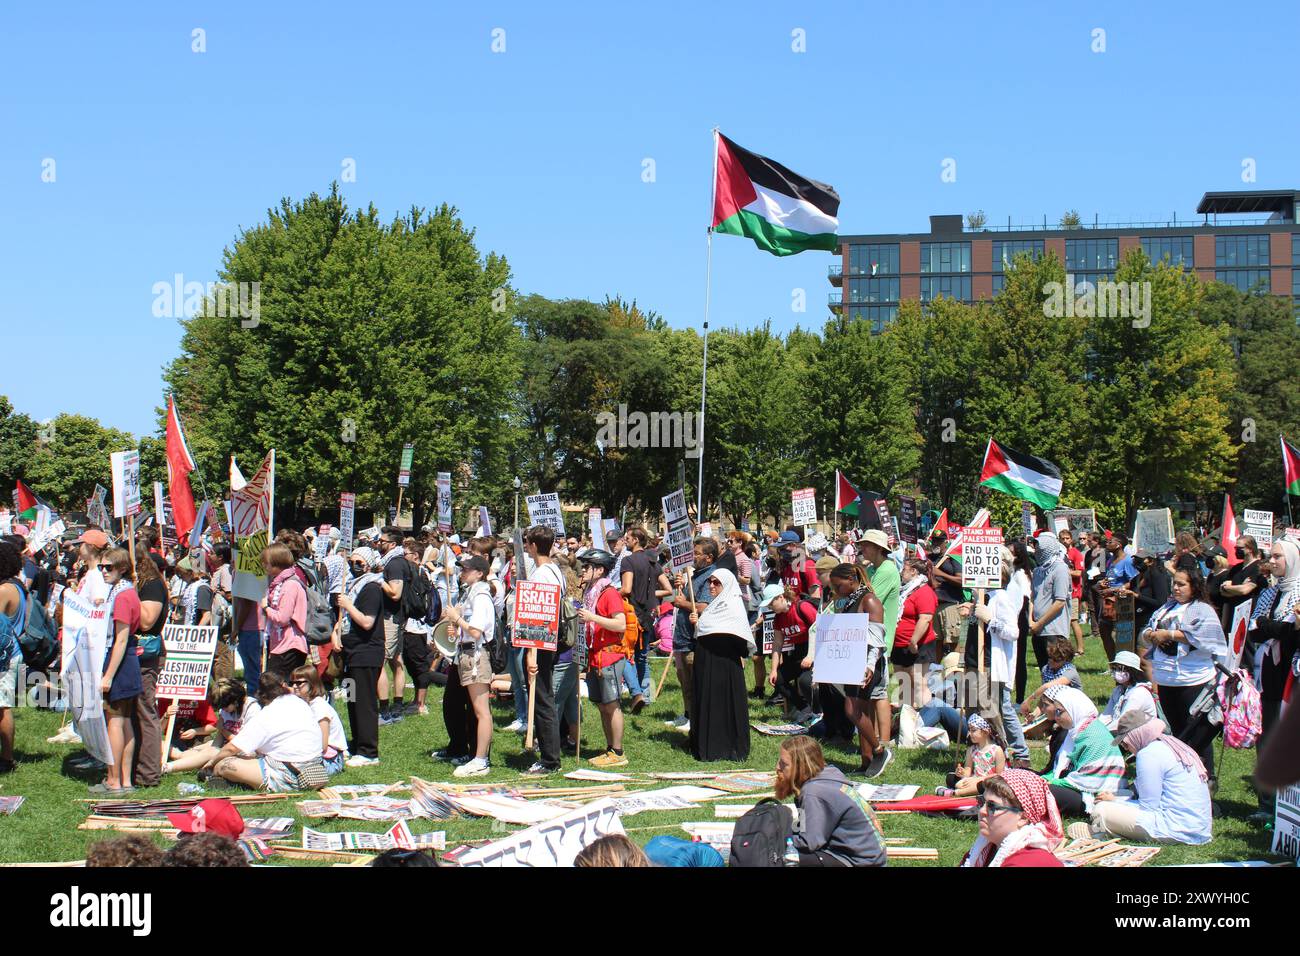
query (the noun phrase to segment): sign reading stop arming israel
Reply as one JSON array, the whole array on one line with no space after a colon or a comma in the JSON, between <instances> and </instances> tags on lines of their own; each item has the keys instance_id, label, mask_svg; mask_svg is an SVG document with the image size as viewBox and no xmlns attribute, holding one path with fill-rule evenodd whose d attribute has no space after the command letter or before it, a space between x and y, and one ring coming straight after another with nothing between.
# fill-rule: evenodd
<instances>
[{"instance_id":1,"label":"sign reading stop arming israel","mask_svg":"<svg viewBox=\"0 0 1300 956\"><path fill-rule=\"evenodd\" d=\"M1001 574L1003 537L1001 529L966 529L962 539L962 587L968 589L999 589L1003 586Z\"/></svg>"}]
</instances>

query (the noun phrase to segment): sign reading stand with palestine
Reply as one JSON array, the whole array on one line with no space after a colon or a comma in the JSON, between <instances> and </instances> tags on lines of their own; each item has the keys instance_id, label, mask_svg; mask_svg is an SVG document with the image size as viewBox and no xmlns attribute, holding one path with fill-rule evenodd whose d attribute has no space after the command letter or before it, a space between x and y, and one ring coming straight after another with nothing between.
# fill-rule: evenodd
<instances>
[{"instance_id":1,"label":"sign reading stand with palestine","mask_svg":"<svg viewBox=\"0 0 1300 956\"><path fill-rule=\"evenodd\" d=\"M816 523L817 519L816 511L815 488L795 489L792 493L792 520L795 525L811 525Z\"/></svg>"},{"instance_id":2,"label":"sign reading stand with palestine","mask_svg":"<svg viewBox=\"0 0 1300 956\"><path fill-rule=\"evenodd\" d=\"M177 700L203 700L206 696L218 635L218 627L168 624L164 626L162 638L167 653L157 681L156 697Z\"/></svg>"},{"instance_id":3,"label":"sign reading stand with palestine","mask_svg":"<svg viewBox=\"0 0 1300 956\"><path fill-rule=\"evenodd\" d=\"M556 651L560 614L561 589L557 584L525 580L517 581L512 644L516 648L535 648L551 651Z\"/></svg>"},{"instance_id":4,"label":"sign reading stand with palestine","mask_svg":"<svg viewBox=\"0 0 1300 956\"><path fill-rule=\"evenodd\" d=\"M557 539L562 538L566 535L559 495L553 492L526 496L525 499L530 525L550 527L555 533Z\"/></svg>"},{"instance_id":5,"label":"sign reading stand with palestine","mask_svg":"<svg viewBox=\"0 0 1300 956\"><path fill-rule=\"evenodd\" d=\"M962 588L967 589L999 589L1003 586L1001 576L1003 535L1001 529L993 528L967 529L962 536Z\"/></svg>"},{"instance_id":6,"label":"sign reading stand with palestine","mask_svg":"<svg viewBox=\"0 0 1300 956\"><path fill-rule=\"evenodd\" d=\"M670 548L672 569L679 572L693 563L693 550L692 529L683 490L680 489L662 498L662 505L665 522L665 532L664 539Z\"/></svg>"}]
</instances>

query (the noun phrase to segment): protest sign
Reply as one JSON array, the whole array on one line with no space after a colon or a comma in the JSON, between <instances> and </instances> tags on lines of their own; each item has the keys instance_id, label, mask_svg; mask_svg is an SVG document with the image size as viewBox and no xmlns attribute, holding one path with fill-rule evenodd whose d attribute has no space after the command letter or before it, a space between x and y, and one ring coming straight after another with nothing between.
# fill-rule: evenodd
<instances>
[{"instance_id":1,"label":"protest sign","mask_svg":"<svg viewBox=\"0 0 1300 956\"><path fill-rule=\"evenodd\" d=\"M1286 527L1284 534L1285 538L1294 542L1300 543L1300 528L1290 527Z\"/></svg>"},{"instance_id":2,"label":"protest sign","mask_svg":"<svg viewBox=\"0 0 1300 956\"><path fill-rule=\"evenodd\" d=\"M915 544L918 540L916 501L914 497L906 496L899 496L899 532L902 540L908 543Z\"/></svg>"},{"instance_id":3,"label":"protest sign","mask_svg":"<svg viewBox=\"0 0 1300 956\"><path fill-rule=\"evenodd\" d=\"M1271 851L1276 854L1293 859L1300 863L1300 783L1295 783L1280 790L1276 793L1274 835Z\"/></svg>"},{"instance_id":4,"label":"protest sign","mask_svg":"<svg viewBox=\"0 0 1300 956\"><path fill-rule=\"evenodd\" d=\"M711 522L705 521L698 524L697 535L704 537L712 537L713 533Z\"/></svg>"},{"instance_id":5,"label":"protest sign","mask_svg":"<svg viewBox=\"0 0 1300 956\"><path fill-rule=\"evenodd\" d=\"M610 798L603 798L568 812L563 815L455 856L453 863L463 867L571 867L575 858L584 847L604 836L625 833L620 814Z\"/></svg>"},{"instance_id":6,"label":"protest sign","mask_svg":"<svg viewBox=\"0 0 1300 956\"><path fill-rule=\"evenodd\" d=\"M550 651L556 651L562 593L558 584L523 580L516 585L512 646L523 648L538 648Z\"/></svg>"},{"instance_id":7,"label":"protest sign","mask_svg":"<svg viewBox=\"0 0 1300 956\"><path fill-rule=\"evenodd\" d=\"M154 511L160 526L163 522L164 504L164 495L162 482L156 480L153 484L154 502Z\"/></svg>"},{"instance_id":8,"label":"protest sign","mask_svg":"<svg viewBox=\"0 0 1300 956\"><path fill-rule=\"evenodd\" d=\"M664 541L670 549L672 570L676 572L690 566L693 561L693 530L689 518L683 489L662 497L662 505L665 522Z\"/></svg>"},{"instance_id":9,"label":"protest sign","mask_svg":"<svg viewBox=\"0 0 1300 956\"><path fill-rule=\"evenodd\" d=\"M810 555L827 550L829 543L825 535L817 532L806 535L805 548Z\"/></svg>"},{"instance_id":10,"label":"protest sign","mask_svg":"<svg viewBox=\"0 0 1300 956\"><path fill-rule=\"evenodd\" d=\"M620 528L618 520L613 518L605 518L602 523L603 529L606 535L620 531Z\"/></svg>"},{"instance_id":11,"label":"protest sign","mask_svg":"<svg viewBox=\"0 0 1300 956\"><path fill-rule=\"evenodd\" d=\"M1230 628L1227 635L1228 653L1228 659L1227 668L1231 671L1235 671L1240 663L1246 637L1249 628L1250 616L1254 601L1247 599L1235 607Z\"/></svg>"},{"instance_id":12,"label":"protest sign","mask_svg":"<svg viewBox=\"0 0 1300 956\"><path fill-rule=\"evenodd\" d=\"M1133 595L1123 594L1115 594L1114 601L1116 616L1113 631L1113 640L1116 651L1125 651L1136 652L1135 602Z\"/></svg>"},{"instance_id":13,"label":"protest sign","mask_svg":"<svg viewBox=\"0 0 1300 956\"><path fill-rule=\"evenodd\" d=\"M111 519L107 509L106 502L108 489L96 483L93 495L87 501L87 516L88 522L97 526L102 530L110 527Z\"/></svg>"},{"instance_id":14,"label":"protest sign","mask_svg":"<svg viewBox=\"0 0 1300 956\"><path fill-rule=\"evenodd\" d=\"M438 472L436 477L437 499L438 527L440 532L446 534L451 532L453 528L452 521L452 501L451 474L447 472Z\"/></svg>"},{"instance_id":15,"label":"protest sign","mask_svg":"<svg viewBox=\"0 0 1300 956\"><path fill-rule=\"evenodd\" d=\"M817 520L816 509L815 488L809 488L797 489L792 492L792 520L795 525L807 525L814 524Z\"/></svg>"},{"instance_id":16,"label":"protest sign","mask_svg":"<svg viewBox=\"0 0 1300 956\"><path fill-rule=\"evenodd\" d=\"M162 635L166 653L162 668L157 679L156 697L180 700L198 700L206 698L208 684L218 637L218 627L209 625L204 626L169 624L164 626Z\"/></svg>"},{"instance_id":17,"label":"protest sign","mask_svg":"<svg viewBox=\"0 0 1300 956\"><path fill-rule=\"evenodd\" d=\"M775 614L770 607L763 609L762 616L762 648L761 653L768 656L774 652L774 622Z\"/></svg>"},{"instance_id":18,"label":"protest sign","mask_svg":"<svg viewBox=\"0 0 1300 956\"><path fill-rule=\"evenodd\" d=\"M409 443L404 445L401 457L399 469L398 485L403 487L409 486L413 457L413 444Z\"/></svg>"},{"instance_id":19,"label":"protest sign","mask_svg":"<svg viewBox=\"0 0 1300 956\"><path fill-rule=\"evenodd\" d=\"M1243 512L1244 524L1244 534L1254 537L1261 552L1266 552L1271 548L1273 541L1273 524L1274 514L1270 511L1247 510Z\"/></svg>"},{"instance_id":20,"label":"protest sign","mask_svg":"<svg viewBox=\"0 0 1300 956\"><path fill-rule=\"evenodd\" d=\"M351 550L354 536L355 505L355 493L345 492L340 495L340 536L341 546L346 549Z\"/></svg>"},{"instance_id":21,"label":"protest sign","mask_svg":"<svg viewBox=\"0 0 1300 956\"><path fill-rule=\"evenodd\" d=\"M232 517L232 531L235 541L235 573L232 586L234 596L256 601L265 594L267 584L260 554L267 545L273 526L274 467L275 453L273 448L255 474L240 489L232 491L231 503Z\"/></svg>"},{"instance_id":22,"label":"protest sign","mask_svg":"<svg viewBox=\"0 0 1300 956\"><path fill-rule=\"evenodd\" d=\"M886 533L890 550L896 549L898 541L894 531L892 518L886 502L884 498L877 498L874 502L876 510L880 520L881 529Z\"/></svg>"},{"instance_id":23,"label":"protest sign","mask_svg":"<svg viewBox=\"0 0 1300 956\"><path fill-rule=\"evenodd\" d=\"M1058 509L1052 512L1054 521L1059 523L1063 518L1065 522L1064 530L1069 530L1077 542L1082 533L1096 531L1096 525L1095 510L1090 508L1082 509ZM1054 524L1055 531L1063 530L1058 524Z\"/></svg>"},{"instance_id":24,"label":"protest sign","mask_svg":"<svg viewBox=\"0 0 1300 956\"><path fill-rule=\"evenodd\" d=\"M39 552L52 542L59 540L67 529L62 519L58 519L32 534L28 541L29 550L34 554Z\"/></svg>"},{"instance_id":25,"label":"protest sign","mask_svg":"<svg viewBox=\"0 0 1300 956\"><path fill-rule=\"evenodd\" d=\"M1033 536L1035 528L1035 520L1033 510L1033 506L1028 501L1023 501L1021 511L1022 533L1024 537L1029 538Z\"/></svg>"},{"instance_id":26,"label":"protest sign","mask_svg":"<svg viewBox=\"0 0 1300 956\"><path fill-rule=\"evenodd\" d=\"M0 535L7 535L12 533L12 523L13 525L12 513L7 509L0 509Z\"/></svg>"},{"instance_id":27,"label":"protest sign","mask_svg":"<svg viewBox=\"0 0 1300 956\"><path fill-rule=\"evenodd\" d=\"M684 495L684 491L680 489L662 498L662 506L664 514L665 524L671 524L688 518L687 506Z\"/></svg>"},{"instance_id":28,"label":"protest sign","mask_svg":"<svg viewBox=\"0 0 1300 956\"><path fill-rule=\"evenodd\" d=\"M61 673L68 695L69 707L77 732L81 735L86 751L102 762L111 764L113 760L102 703L101 681L106 653L110 608L105 604L97 605L66 588L63 594L63 629Z\"/></svg>"},{"instance_id":29,"label":"protest sign","mask_svg":"<svg viewBox=\"0 0 1300 956\"><path fill-rule=\"evenodd\" d=\"M818 616L816 627L816 643L814 655L813 678L816 683L846 684L852 686L861 686L865 675L868 651L868 635L869 615L856 613L836 613Z\"/></svg>"},{"instance_id":30,"label":"protest sign","mask_svg":"<svg viewBox=\"0 0 1300 956\"><path fill-rule=\"evenodd\" d=\"M479 535L482 537L488 537L492 535L492 528L491 521L487 506L480 505L478 510L479 516Z\"/></svg>"},{"instance_id":31,"label":"protest sign","mask_svg":"<svg viewBox=\"0 0 1300 956\"><path fill-rule=\"evenodd\" d=\"M536 495L529 495L525 498L528 516L530 524L534 526L546 526L551 528L555 533L557 539L563 538L566 532L558 493L541 493Z\"/></svg>"},{"instance_id":32,"label":"protest sign","mask_svg":"<svg viewBox=\"0 0 1300 956\"><path fill-rule=\"evenodd\" d=\"M600 508L589 508L588 513L588 530L592 543L593 548L601 549L605 548L604 533L601 512Z\"/></svg>"},{"instance_id":33,"label":"protest sign","mask_svg":"<svg viewBox=\"0 0 1300 956\"><path fill-rule=\"evenodd\" d=\"M1002 563L1001 549L1003 542L1002 530L993 528L967 529L962 536L962 587L966 589L999 589L1003 586L1001 573Z\"/></svg>"},{"instance_id":34,"label":"protest sign","mask_svg":"<svg viewBox=\"0 0 1300 956\"><path fill-rule=\"evenodd\" d=\"M313 543L313 557L315 561L320 562L324 561L330 545L329 533L331 526L327 524L323 524L319 526L318 531Z\"/></svg>"},{"instance_id":35,"label":"protest sign","mask_svg":"<svg viewBox=\"0 0 1300 956\"><path fill-rule=\"evenodd\" d=\"M1139 510L1135 520L1133 542L1136 549L1149 551L1153 554L1159 554L1168 551L1174 542L1172 515L1168 508Z\"/></svg>"},{"instance_id":36,"label":"protest sign","mask_svg":"<svg viewBox=\"0 0 1300 956\"><path fill-rule=\"evenodd\" d=\"M141 504L140 483L140 466L138 449L111 453L110 457L114 499L114 518L125 518L139 513Z\"/></svg>"}]
</instances>

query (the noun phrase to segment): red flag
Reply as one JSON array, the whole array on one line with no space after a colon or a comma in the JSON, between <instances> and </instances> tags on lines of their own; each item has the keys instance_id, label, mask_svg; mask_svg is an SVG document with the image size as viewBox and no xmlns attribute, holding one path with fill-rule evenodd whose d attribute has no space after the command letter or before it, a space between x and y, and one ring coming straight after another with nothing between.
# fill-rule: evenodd
<instances>
[{"instance_id":1,"label":"red flag","mask_svg":"<svg viewBox=\"0 0 1300 956\"><path fill-rule=\"evenodd\" d=\"M836 488L835 511L840 512L846 511L849 507L860 499L860 492L836 469Z\"/></svg>"},{"instance_id":2,"label":"red flag","mask_svg":"<svg viewBox=\"0 0 1300 956\"><path fill-rule=\"evenodd\" d=\"M949 525L948 513L946 508L944 508L935 523L931 531L932 535L936 533L941 532L946 535L948 531Z\"/></svg>"},{"instance_id":3,"label":"red flag","mask_svg":"<svg viewBox=\"0 0 1300 956\"><path fill-rule=\"evenodd\" d=\"M1226 553L1227 559L1230 566L1234 566L1240 563L1241 559L1237 558L1235 553L1236 543L1239 533L1229 494L1225 492L1224 504L1220 535L1220 544Z\"/></svg>"},{"instance_id":4,"label":"red flag","mask_svg":"<svg viewBox=\"0 0 1300 956\"><path fill-rule=\"evenodd\" d=\"M169 492L178 540L185 541L193 527L196 517L196 510L188 475L196 466L187 446L173 397L169 396L168 414L166 430L166 451L168 464Z\"/></svg>"}]
</instances>

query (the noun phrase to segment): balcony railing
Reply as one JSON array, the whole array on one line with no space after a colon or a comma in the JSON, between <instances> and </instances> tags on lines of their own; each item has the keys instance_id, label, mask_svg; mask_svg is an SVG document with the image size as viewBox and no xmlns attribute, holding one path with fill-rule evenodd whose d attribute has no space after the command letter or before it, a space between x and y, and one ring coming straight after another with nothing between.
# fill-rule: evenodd
<instances>
[{"instance_id":1,"label":"balcony railing","mask_svg":"<svg viewBox=\"0 0 1300 956\"><path fill-rule=\"evenodd\" d=\"M1009 221L1004 225L986 224L973 229L968 225L963 226L963 234L988 232L992 233L1019 232L1114 230L1133 230L1179 228L1211 228L1227 226L1242 226L1259 227L1295 224L1289 219L1231 219L1210 217L1179 221L1176 217L1166 221L1101 222L1095 219L1092 223L1082 222L1075 226L1064 226L1057 222L1049 222L1046 218L1040 223L1013 224Z\"/></svg>"}]
</instances>

